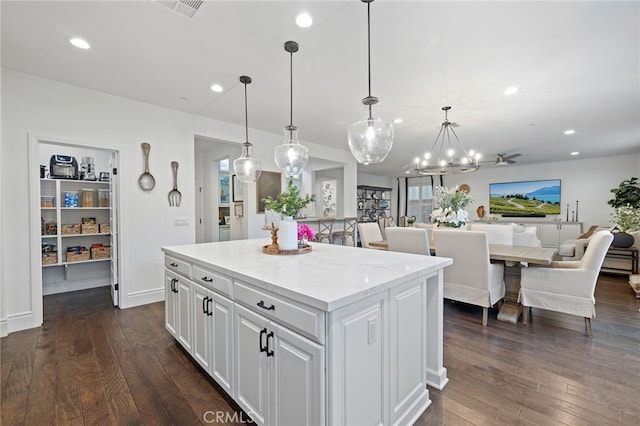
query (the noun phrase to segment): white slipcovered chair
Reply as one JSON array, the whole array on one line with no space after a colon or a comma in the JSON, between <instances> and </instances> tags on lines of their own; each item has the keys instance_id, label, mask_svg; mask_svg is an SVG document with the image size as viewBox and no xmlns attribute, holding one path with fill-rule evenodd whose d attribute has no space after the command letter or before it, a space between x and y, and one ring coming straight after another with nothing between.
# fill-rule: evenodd
<instances>
[{"instance_id":1,"label":"white slipcovered chair","mask_svg":"<svg viewBox=\"0 0 640 426\"><path fill-rule=\"evenodd\" d=\"M430 247L434 245L433 230L437 228L436 227L434 223L429 223L415 222L414 224L414 228L426 229L427 231Z\"/></svg>"},{"instance_id":2,"label":"white slipcovered chair","mask_svg":"<svg viewBox=\"0 0 640 426\"><path fill-rule=\"evenodd\" d=\"M392 227L396 227L397 226L394 221L392 217L381 217L379 218L378 219L378 223L379 227L382 237L381 239L386 239L386 228Z\"/></svg>"},{"instance_id":3,"label":"white slipcovered chair","mask_svg":"<svg viewBox=\"0 0 640 426\"><path fill-rule=\"evenodd\" d=\"M483 317L482 322L483 326L487 326L488 310L505 296L504 267L502 263L490 264L489 250L486 231L463 231L441 230L435 229L434 237L437 256L453 258L453 264L444 269L444 298L450 299L483 307Z\"/></svg>"},{"instance_id":4,"label":"white slipcovered chair","mask_svg":"<svg viewBox=\"0 0 640 426\"><path fill-rule=\"evenodd\" d=\"M470 231L482 231L487 233L487 239L489 244L513 245L514 228L509 224L493 224L473 223L468 226Z\"/></svg>"},{"instance_id":5,"label":"white slipcovered chair","mask_svg":"<svg viewBox=\"0 0 640 426\"><path fill-rule=\"evenodd\" d=\"M358 231L360 238L362 248L378 249L375 247L370 247L369 243L373 241L379 241L383 240L379 225L375 222L369 223L358 223Z\"/></svg>"},{"instance_id":6,"label":"white slipcovered chair","mask_svg":"<svg viewBox=\"0 0 640 426\"><path fill-rule=\"evenodd\" d=\"M523 323L527 323L529 319L529 308L532 307L585 317L585 326L587 335L591 336L591 318L595 318L595 300L594 295L597 279L606 254L613 239L613 235L607 231L597 231L591 238L584 255L580 261L554 261L547 267L535 267L523 268L521 276L521 287L518 299L524 308Z\"/></svg>"},{"instance_id":7,"label":"white slipcovered chair","mask_svg":"<svg viewBox=\"0 0 640 426\"><path fill-rule=\"evenodd\" d=\"M389 251L394 251L417 254L430 255L430 248L426 229L421 229L409 227L396 227L394 228L387 228L386 233Z\"/></svg>"}]
</instances>

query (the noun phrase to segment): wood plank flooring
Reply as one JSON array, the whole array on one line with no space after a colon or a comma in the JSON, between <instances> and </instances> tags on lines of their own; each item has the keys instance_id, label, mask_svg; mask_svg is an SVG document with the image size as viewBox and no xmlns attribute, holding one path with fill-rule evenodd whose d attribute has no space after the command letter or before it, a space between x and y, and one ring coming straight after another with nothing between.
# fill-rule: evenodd
<instances>
[{"instance_id":1,"label":"wood plank flooring","mask_svg":"<svg viewBox=\"0 0 640 426\"><path fill-rule=\"evenodd\" d=\"M44 297L44 326L14 333L0 340L1 425L180 425L205 424L205 415L210 424L243 424L247 418L199 368L164 329L164 304L160 303L122 310L112 308L108 287ZM593 322L593 338L585 337L583 321L579 318L533 310L531 323L515 325L496 321L496 312L491 312L488 327L481 327L481 309L462 304L445 302L444 359L450 381L443 391L430 389L432 404L416 425L640 425L640 299L636 299L624 277L603 274L596 287L597 317Z\"/></svg>"}]
</instances>

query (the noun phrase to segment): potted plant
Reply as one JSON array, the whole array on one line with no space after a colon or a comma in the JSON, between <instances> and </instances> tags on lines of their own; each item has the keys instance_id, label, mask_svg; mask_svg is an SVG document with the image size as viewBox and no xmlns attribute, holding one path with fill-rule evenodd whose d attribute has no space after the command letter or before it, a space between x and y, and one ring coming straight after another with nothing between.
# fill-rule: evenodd
<instances>
[{"instance_id":1,"label":"potted plant","mask_svg":"<svg viewBox=\"0 0 640 426\"><path fill-rule=\"evenodd\" d=\"M610 190L614 194L614 198L608 201L608 204L615 208L614 217L613 221L618 227L621 232L614 232L614 239L612 246L620 248L628 248L634 244L634 237L627 232L640 231L640 185L636 176L629 179L622 181L618 187Z\"/></svg>"},{"instance_id":2,"label":"potted plant","mask_svg":"<svg viewBox=\"0 0 640 426\"><path fill-rule=\"evenodd\" d=\"M440 186L436 186L434 192L434 198L437 202L438 208L431 213L430 218L431 222L444 226L458 228L464 226L469 219L468 213L464 208L474 200L464 191L460 191L457 186L452 188L448 188Z\"/></svg>"},{"instance_id":3,"label":"potted plant","mask_svg":"<svg viewBox=\"0 0 640 426\"><path fill-rule=\"evenodd\" d=\"M309 195L301 196L298 188L293 185L293 179L289 178L287 186L287 190L281 193L275 198L270 196L261 200L265 203L265 210L270 210L281 214L283 217L279 225L278 236L278 246L280 250L296 250L298 247L298 238L297 224L293 219L299 211L315 200L315 195Z\"/></svg>"}]
</instances>

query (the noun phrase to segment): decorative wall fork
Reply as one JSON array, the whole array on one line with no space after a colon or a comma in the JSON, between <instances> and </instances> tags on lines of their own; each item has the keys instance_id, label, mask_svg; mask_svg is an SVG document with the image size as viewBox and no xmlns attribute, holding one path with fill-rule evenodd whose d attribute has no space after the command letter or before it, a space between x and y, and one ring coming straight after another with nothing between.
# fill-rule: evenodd
<instances>
[{"instance_id":1,"label":"decorative wall fork","mask_svg":"<svg viewBox=\"0 0 640 426\"><path fill-rule=\"evenodd\" d=\"M179 163L173 160L171 163L173 178L173 190L169 192L168 197L170 207L179 207L181 202L181 192L177 188L177 174Z\"/></svg>"}]
</instances>

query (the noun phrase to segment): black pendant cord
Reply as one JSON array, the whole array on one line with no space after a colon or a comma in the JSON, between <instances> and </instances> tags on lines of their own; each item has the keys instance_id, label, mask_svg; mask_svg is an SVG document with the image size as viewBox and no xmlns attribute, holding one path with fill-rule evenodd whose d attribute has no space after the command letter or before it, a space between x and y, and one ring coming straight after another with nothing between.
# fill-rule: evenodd
<instances>
[{"instance_id":1,"label":"black pendant cord","mask_svg":"<svg viewBox=\"0 0 640 426\"><path fill-rule=\"evenodd\" d=\"M244 86L245 108L245 128L246 142L244 143L249 143L248 136L248 116L247 97L247 84L245 81Z\"/></svg>"},{"instance_id":2,"label":"black pendant cord","mask_svg":"<svg viewBox=\"0 0 640 426\"><path fill-rule=\"evenodd\" d=\"M293 52L291 52L290 55L290 127L293 127Z\"/></svg>"},{"instance_id":3,"label":"black pendant cord","mask_svg":"<svg viewBox=\"0 0 640 426\"><path fill-rule=\"evenodd\" d=\"M367 51L368 59L368 97L371 98L371 48L370 25L370 7L371 3L369 1L367 4L367 33L368 53ZM372 120L372 106L371 102L368 106L369 112L369 119Z\"/></svg>"}]
</instances>

